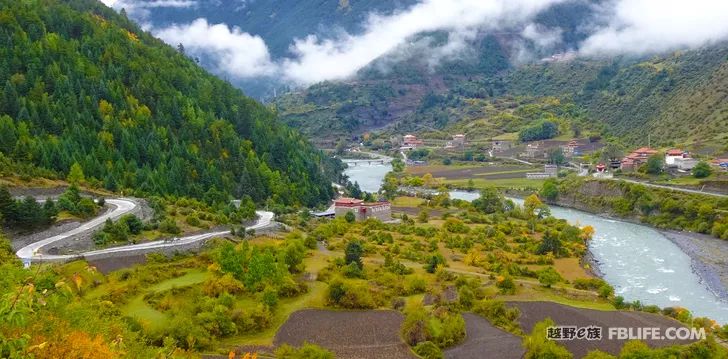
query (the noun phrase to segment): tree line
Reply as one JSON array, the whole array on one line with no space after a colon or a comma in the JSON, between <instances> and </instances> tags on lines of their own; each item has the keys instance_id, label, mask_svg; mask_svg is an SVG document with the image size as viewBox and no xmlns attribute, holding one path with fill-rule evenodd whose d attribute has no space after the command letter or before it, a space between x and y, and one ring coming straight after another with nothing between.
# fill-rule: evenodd
<instances>
[{"instance_id":1,"label":"tree line","mask_svg":"<svg viewBox=\"0 0 728 359\"><path fill-rule=\"evenodd\" d=\"M49 175L64 178L76 162L85 174L88 185L134 194L167 194L212 199L248 196L259 203L269 199L285 205L315 205L331 198L334 194L330 184L342 170L341 163L330 159L295 132L279 123L274 113L247 97L227 83L205 72L191 60L142 31L129 20L96 2L88 0L19 2L0 0L0 38L4 44L0 49L0 163L13 163L20 171L41 168Z\"/></svg>"}]
</instances>

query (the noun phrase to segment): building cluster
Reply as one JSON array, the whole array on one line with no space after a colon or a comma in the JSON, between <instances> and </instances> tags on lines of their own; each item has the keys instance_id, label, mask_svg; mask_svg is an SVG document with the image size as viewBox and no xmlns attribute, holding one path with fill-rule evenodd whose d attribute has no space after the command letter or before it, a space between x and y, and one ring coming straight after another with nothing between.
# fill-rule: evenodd
<instances>
[{"instance_id":1,"label":"building cluster","mask_svg":"<svg viewBox=\"0 0 728 359\"><path fill-rule=\"evenodd\" d=\"M647 147L642 147L632 152L622 159L620 166L621 170L626 172L636 170L644 164L646 164L649 158L650 157L658 153L658 151L654 149Z\"/></svg>"},{"instance_id":2,"label":"building cluster","mask_svg":"<svg viewBox=\"0 0 728 359\"><path fill-rule=\"evenodd\" d=\"M683 151L678 149L671 149L666 152L665 157L665 164L667 168L676 168L681 171L690 171L700 162L696 159L691 157L688 152Z\"/></svg>"},{"instance_id":3,"label":"building cluster","mask_svg":"<svg viewBox=\"0 0 728 359\"><path fill-rule=\"evenodd\" d=\"M392 220L391 215L391 204L385 201L379 202L365 202L361 200L353 198L340 198L334 201L334 214L337 218L346 216L346 214L350 212L354 214L356 221L362 221L370 218L374 218L385 222Z\"/></svg>"},{"instance_id":4,"label":"building cluster","mask_svg":"<svg viewBox=\"0 0 728 359\"><path fill-rule=\"evenodd\" d=\"M452 137L452 141L448 141L445 146L445 149L461 149L465 147L466 143L466 138L464 134L457 134Z\"/></svg>"},{"instance_id":5,"label":"building cluster","mask_svg":"<svg viewBox=\"0 0 728 359\"><path fill-rule=\"evenodd\" d=\"M418 147L424 146L424 142L416 137L417 136L410 134L408 134L403 136L402 141L402 145L399 149L414 149Z\"/></svg>"},{"instance_id":6,"label":"building cluster","mask_svg":"<svg viewBox=\"0 0 728 359\"><path fill-rule=\"evenodd\" d=\"M587 150L589 149L587 145L575 139L573 139L565 143L562 141L551 140L547 141L539 141L528 143L525 148L525 151L520 155L523 157L532 159L547 158L550 152L556 149L560 149L565 158L571 158L579 156L582 154L582 150ZM499 141L498 150L495 145L493 147L496 152L502 151L503 146Z\"/></svg>"},{"instance_id":7,"label":"building cluster","mask_svg":"<svg viewBox=\"0 0 728 359\"><path fill-rule=\"evenodd\" d=\"M696 166L699 161L696 159L691 157L688 152L678 149L671 149L665 152L664 161L666 168L676 169L680 171L691 171ZM641 166L646 163L650 157L659 153L659 151L648 147L642 147L629 154L621 160L620 169L625 172L637 170Z\"/></svg>"}]
</instances>

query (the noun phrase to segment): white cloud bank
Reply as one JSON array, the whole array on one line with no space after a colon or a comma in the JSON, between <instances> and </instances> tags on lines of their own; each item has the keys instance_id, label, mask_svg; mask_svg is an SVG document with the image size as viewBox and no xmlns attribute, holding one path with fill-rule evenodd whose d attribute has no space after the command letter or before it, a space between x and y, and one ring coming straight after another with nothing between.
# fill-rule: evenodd
<instances>
[{"instance_id":1,"label":"white cloud bank","mask_svg":"<svg viewBox=\"0 0 728 359\"><path fill-rule=\"evenodd\" d=\"M191 52L219 58L218 63L220 69L232 75L246 77L276 74L288 80L304 85L326 80L336 80L348 78L368 64L410 40L412 36L429 31L449 31L453 40L440 50L452 53L464 44L463 38L467 38L476 28L497 29L527 21L540 11L563 0L425 0L404 11L384 16L373 14L368 19L363 33L357 36L344 33L329 39L321 39L313 35L295 41L290 47L293 57L269 63L270 57L262 39L222 24L211 25L204 19L199 19L188 25L153 30L156 36L173 45L181 43Z\"/></svg>"},{"instance_id":2,"label":"white cloud bank","mask_svg":"<svg viewBox=\"0 0 728 359\"><path fill-rule=\"evenodd\" d=\"M262 38L243 32L237 27L231 29L223 24L210 25L205 19L198 19L191 23L181 26L174 26L155 31L155 35L171 45L183 44L185 50L193 54L212 56L217 65L221 71L240 78L244 78L271 75L277 71L277 67L271 60L267 46Z\"/></svg>"},{"instance_id":3,"label":"white cloud bank","mask_svg":"<svg viewBox=\"0 0 728 359\"><path fill-rule=\"evenodd\" d=\"M290 49L293 56L282 59L272 60L266 45L261 38L223 24L210 24L203 18L189 24L151 30L155 35L172 45L183 44L188 52L215 61L220 71L239 78L250 78L260 76L276 76L301 85L306 85L326 80L346 79L371 62L412 41L414 35L431 31L447 31L451 35L448 43L432 52L432 58L454 56L464 48L477 30L497 30L517 26L522 29L521 35L538 46L548 48L559 43L562 35L560 29L548 29L532 24L533 16L553 5L568 0L424 0L418 4L390 15L371 14L360 35L342 33L332 38L321 39L313 35L295 40ZM659 52L678 48L699 46L728 37L728 0L613 0L602 5L602 27L594 27L594 33L579 46L582 55ZM162 6L186 7L196 5L194 0L157 0L146 3L145 7ZM139 4L133 0L118 0L115 9L127 2Z\"/></svg>"},{"instance_id":4,"label":"white cloud bank","mask_svg":"<svg viewBox=\"0 0 728 359\"><path fill-rule=\"evenodd\" d=\"M618 0L608 4L605 13L609 15L607 26L598 30L580 46L582 54L593 54L654 53L683 48L693 48L728 38L728 0Z\"/></svg>"},{"instance_id":5,"label":"white cloud bank","mask_svg":"<svg viewBox=\"0 0 728 359\"><path fill-rule=\"evenodd\" d=\"M149 15L150 9L161 8L187 8L199 5L196 0L147 0L143 1L135 0L100 0L108 6L118 9L125 9L126 12L133 17L140 18L145 18Z\"/></svg>"}]
</instances>

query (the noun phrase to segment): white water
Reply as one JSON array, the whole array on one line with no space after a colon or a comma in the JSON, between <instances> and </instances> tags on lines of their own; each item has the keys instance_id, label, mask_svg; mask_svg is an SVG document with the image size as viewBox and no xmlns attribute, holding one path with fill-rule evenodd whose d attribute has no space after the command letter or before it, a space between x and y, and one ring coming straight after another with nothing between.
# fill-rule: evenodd
<instances>
[{"instance_id":1,"label":"white water","mask_svg":"<svg viewBox=\"0 0 728 359\"><path fill-rule=\"evenodd\" d=\"M551 207L552 216L566 220L575 225L591 225L595 230L594 238L589 242L589 249L599 265L599 269L607 282L614 286L616 294L624 297L626 301L638 300L645 304L653 304L663 307L679 306L687 308L696 316L707 316L723 324L728 323L728 304L709 291L691 267L691 258L661 233L650 227L601 217L581 211L558 207ZM387 165L377 165L363 166L348 168L346 172L352 181L358 181L362 190L374 192L378 190L384 176L392 167ZM478 193L462 191L450 191L451 198L471 201L479 197ZM522 200L514 199L515 203L522 204Z\"/></svg>"}]
</instances>

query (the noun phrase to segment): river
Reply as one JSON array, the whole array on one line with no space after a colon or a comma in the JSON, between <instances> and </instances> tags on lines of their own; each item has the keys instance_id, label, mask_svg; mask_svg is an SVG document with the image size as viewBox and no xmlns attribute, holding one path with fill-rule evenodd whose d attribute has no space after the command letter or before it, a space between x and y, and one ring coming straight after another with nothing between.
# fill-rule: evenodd
<instances>
[{"instance_id":1,"label":"river","mask_svg":"<svg viewBox=\"0 0 728 359\"><path fill-rule=\"evenodd\" d=\"M372 193L377 193L381 186L385 175L392 170L391 164L379 164L357 163L355 166L346 160L343 161L350 166L345 170L344 174L347 175L352 183L357 182L361 190Z\"/></svg>"},{"instance_id":2,"label":"river","mask_svg":"<svg viewBox=\"0 0 728 359\"><path fill-rule=\"evenodd\" d=\"M660 232L650 227L606 218L581 211L559 207L551 207L552 215L578 225L591 225L595 230L594 238L589 242L589 249L597 263L604 279L614 287L616 294L624 297L626 301L638 300L645 304L654 304L664 308L678 306L687 308L696 316L705 316L724 324L728 323L728 304L709 290L692 268L690 257ZM384 176L388 172L387 165L360 166L346 170L352 181L358 181L363 190L376 192ZM462 191L452 191L450 197L471 201L478 197L477 193ZM522 204L522 200L514 199L515 203Z\"/></svg>"}]
</instances>

